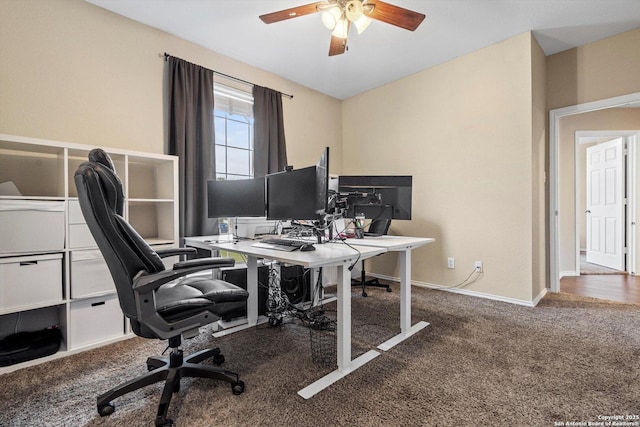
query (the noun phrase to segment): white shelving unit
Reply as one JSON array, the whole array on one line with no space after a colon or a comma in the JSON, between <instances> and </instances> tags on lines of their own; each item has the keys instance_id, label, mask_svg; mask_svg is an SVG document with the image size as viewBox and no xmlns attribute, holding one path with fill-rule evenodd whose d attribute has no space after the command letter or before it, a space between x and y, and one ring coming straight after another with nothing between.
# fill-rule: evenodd
<instances>
[{"instance_id":1,"label":"white shelving unit","mask_svg":"<svg viewBox=\"0 0 640 427\"><path fill-rule=\"evenodd\" d=\"M105 263L88 229L80 209L73 176L78 166L85 161L92 146L0 134L0 339L16 332L37 330L53 326L60 328L64 340L57 354L1 368L0 374L113 342L131 336L129 326L121 312L114 285ZM178 247L178 159L173 156L103 148L111 156L125 189L125 217L147 242L156 248ZM168 259L167 266L176 260Z\"/></svg>"}]
</instances>

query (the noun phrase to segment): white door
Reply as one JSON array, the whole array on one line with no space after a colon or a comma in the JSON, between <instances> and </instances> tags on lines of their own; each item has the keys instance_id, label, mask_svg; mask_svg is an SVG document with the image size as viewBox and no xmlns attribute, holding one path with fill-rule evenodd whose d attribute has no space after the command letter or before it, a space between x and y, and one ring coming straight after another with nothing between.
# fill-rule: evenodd
<instances>
[{"instance_id":1,"label":"white door","mask_svg":"<svg viewBox=\"0 0 640 427\"><path fill-rule=\"evenodd\" d=\"M586 256L587 262L596 264L619 270L624 270L624 210L625 206L624 195L624 165L623 138L618 138L613 140L587 148L586 225Z\"/></svg>"}]
</instances>

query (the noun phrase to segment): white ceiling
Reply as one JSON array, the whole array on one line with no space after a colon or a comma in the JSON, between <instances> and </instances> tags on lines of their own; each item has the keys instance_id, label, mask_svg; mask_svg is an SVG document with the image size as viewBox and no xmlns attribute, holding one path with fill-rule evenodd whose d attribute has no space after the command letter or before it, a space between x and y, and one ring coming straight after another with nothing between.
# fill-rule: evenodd
<instances>
[{"instance_id":1,"label":"white ceiling","mask_svg":"<svg viewBox=\"0 0 640 427\"><path fill-rule=\"evenodd\" d=\"M555 53L640 27L640 0L385 0L389 3L426 14L426 18L414 33L376 20L359 36L352 27L346 54L328 57L330 31L323 26L320 14L307 15L268 25L259 20L259 15L310 3L310 0L85 0L91 3L130 18L339 99L346 98L531 30L547 55Z\"/></svg>"}]
</instances>

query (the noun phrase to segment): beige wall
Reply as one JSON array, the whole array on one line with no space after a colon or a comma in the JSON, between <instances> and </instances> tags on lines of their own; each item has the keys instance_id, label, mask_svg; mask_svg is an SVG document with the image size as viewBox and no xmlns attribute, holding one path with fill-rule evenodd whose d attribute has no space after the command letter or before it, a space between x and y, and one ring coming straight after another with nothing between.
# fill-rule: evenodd
<instances>
[{"instance_id":1,"label":"beige wall","mask_svg":"<svg viewBox=\"0 0 640 427\"><path fill-rule=\"evenodd\" d=\"M532 93L532 174L531 178L532 186L532 282L531 297L533 301L541 295L547 284L549 276L546 239L547 227L546 188L546 149L547 133L546 84L547 80L546 59L543 51L534 37L531 37L531 69L532 75L531 79Z\"/></svg>"},{"instance_id":2,"label":"beige wall","mask_svg":"<svg viewBox=\"0 0 640 427\"><path fill-rule=\"evenodd\" d=\"M536 280L540 280L540 242L532 212L540 203L540 142L544 135L541 116L544 94L542 90L544 69L538 48L534 46L531 35L527 33L345 100L343 104L344 173L413 174L413 220L392 222L392 232L400 234L435 237L438 241L413 252L413 279L420 282L449 286L459 283L473 270L474 261L479 260L484 262L484 276L465 289L523 301L532 301L533 259L536 250ZM393 255L375 258L372 271L393 276L399 276ZM456 270L447 269L447 257L456 257ZM532 47L535 73L535 90L532 86Z\"/></svg>"},{"instance_id":3,"label":"beige wall","mask_svg":"<svg viewBox=\"0 0 640 427\"><path fill-rule=\"evenodd\" d=\"M548 110L634 93L640 91L640 28L625 33L549 56L547 60L548 79L547 90L547 106Z\"/></svg>"},{"instance_id":4,"label":"beige wall","mask_svg":"<svg viewBox=\"0 0 640 427\"><path fill-rule=\"evenodd\" d=\"M575 232L576 228L575 199L576 184L575 175L575 132L581 131L634 130L640 130L640 108L614 108L562 117L559 122L559 191L558 195L559 203L559 240L560 272L575 272L577 248ZM585 186L577 186L578 189Z\"/></svg>"},{"instance_id":5,"label":"beige wall","mask_svg":"<svg viewBox=\"0 0 640 427\"><path fill-rule=\"evenodd\" d=\"M283 98L289 162L300 167L316 163L325 145L331 147L331 172L340 173L342 125L341 102L276 76L97 7L80 0L26 0L22 1L0 1L0 133L10 134L151 152L164 152L163 86L164 66L162 54L166 52L214 70L294 95L294 99Z\"/></svg>"}]
</instances>

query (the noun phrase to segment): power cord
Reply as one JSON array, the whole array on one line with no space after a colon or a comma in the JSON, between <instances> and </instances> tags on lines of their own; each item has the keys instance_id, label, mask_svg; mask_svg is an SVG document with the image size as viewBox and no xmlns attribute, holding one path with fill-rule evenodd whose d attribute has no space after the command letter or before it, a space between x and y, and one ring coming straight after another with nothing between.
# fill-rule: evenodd
<instances>
[{"instance_id":1,"label":"power cord","mask_svg":"<svg viewBox=\"0 0 640 427\"><path fill-rule=\"evenodd\" d=\"M445 290L448 289L458 288L469 285L477 281L484 275L484 271L474 267L471 273L461 282L457 284L450 286L440 286L435 289ZM470 281L475 272L476 276Z\"/></svg>"}]
</instances>

